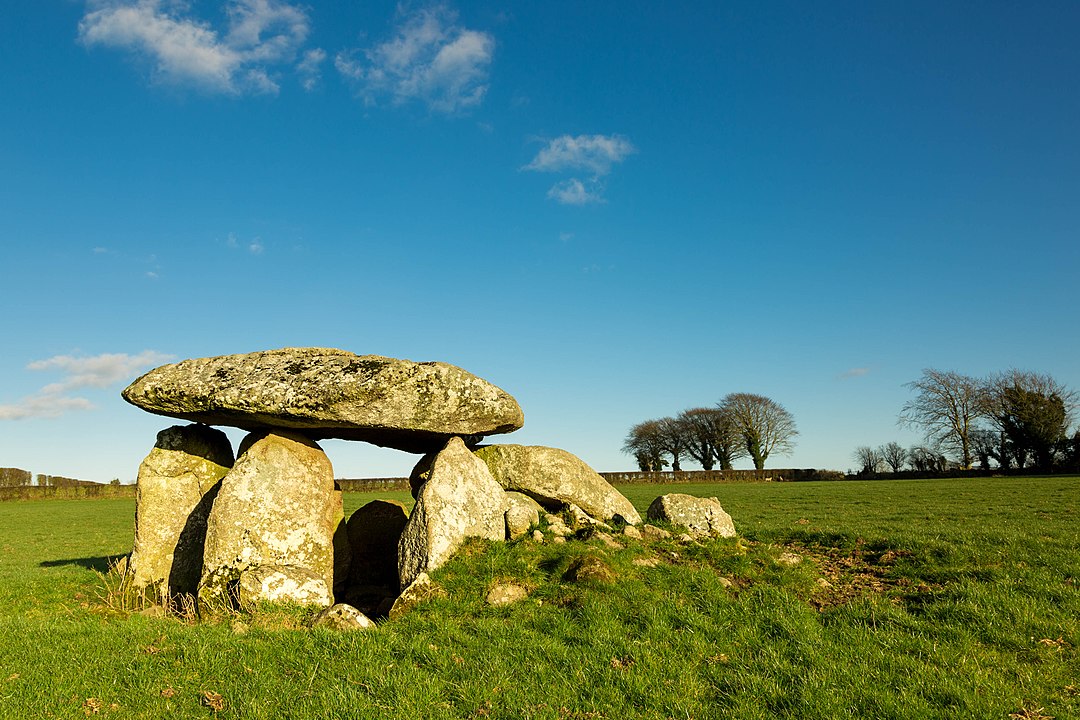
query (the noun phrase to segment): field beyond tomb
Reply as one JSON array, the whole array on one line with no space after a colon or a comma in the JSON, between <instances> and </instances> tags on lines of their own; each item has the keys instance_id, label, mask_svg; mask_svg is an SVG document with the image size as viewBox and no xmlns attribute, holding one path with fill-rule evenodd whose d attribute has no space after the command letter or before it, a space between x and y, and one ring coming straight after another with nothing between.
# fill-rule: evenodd
<instances>
[{"instance_id":1,"label":"field beyond tomb","mask_svg":"<svg viewBox=\"0 0 1080 720\"><path fill-rule=\"evenodd\" d=\"M1080 718L1080 477L619 487L643 513L653 498L668 491L718 497L734 519L741 538L693 544L623 540L624 549L609 548L598 537L559 545L473 543L434 576L448 594L372 631L350 633L304 629L306 613L282 607L194 622L127 613L107 593L109 559L131 550L134 503L131 499L15 501L0 505L0 718L213 718L841 718ZM573 559L586 552L600 557L619 577L614 584L568 581L563 575ZM491 584L511 579L531 589L528 599L501 608L484 604ZM347 513L376 496L405 500L408 493L346 494Z\"/></svg>"}]
</instances>

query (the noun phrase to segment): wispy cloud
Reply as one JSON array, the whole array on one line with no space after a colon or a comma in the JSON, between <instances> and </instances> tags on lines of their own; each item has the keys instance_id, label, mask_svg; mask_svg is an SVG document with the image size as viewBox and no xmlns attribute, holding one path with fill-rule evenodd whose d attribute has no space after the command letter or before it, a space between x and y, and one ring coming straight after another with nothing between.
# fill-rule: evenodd
<instances>
[{"instance_id":1,"label":"wispy cloud","mask_svg":"<svg viewBox=\"0 0 1080 720\"><path fill-rule=\"evenodd\" d=\"M460 26L454 13L440 4L403 15L392 39L364 50L355 49L337 53L334 65L343 76L356 82L365 101L372 105L382 97L389 96L395 105L419 100L436 112L453 113L481 104L488 87L488 75L496 41L492 35Z\"/></svg>"},{"instance_id":2,"label":"wispy cloud","mask_svg":"<svg viewBox=\"0 0 1080 720\"><path fill-rule=\"evenodd\" d=\"M321 79L321 67L327 58L327 54L322 48L315 48L305 52L302 59L297 66L297 70L301 78L301 84L305 90L310 91L314 90L318 85Z\"/></svg>"},{"instance_id":3,"label":"wispy cloud","mask_svg":"<svg viewBox=\"0 0 1080 720\"><path fill-rule=\"evenodd\" d=\"M32 395L28 396L13 404L0 404L0 420L17 420L35 417L57 417L71 411L93 409L93 403L84 397L71 396L73 392L85 388L102 388L133 379L140 370L171 360L172 356L151 350L147 350L135 355L112 353L86 357L63 355L32 362L26 366L29 371L58 372L62 375L58 381L46 385Z\"/></svg>"},{"instance_id":4,"label":"wispy cloud","mask_svg":"<svg viewBox=\"0 0 1080 720\"><path fill-rule=\"evenodd\" d=\"M563 135L550 141L524 169L545 172L553 172L587 170L595 177L603 176L609 173L613 165L621 162L628 156L636 152L636 149L628 139L619 135L581 135L577 136Z\"/></svg>"},{"instance_id":5,"label":"wispy cloud","mask_svg":"<svg viewBox=\"0 0 1080 720\"><path fill-rule=\"evenodd\" d=\"M849 379L861 377L868 375L871 371L869 367L854 367L856 368L851 368L838 375L838 379Z\"/></svg>"},{"instance_id":6,"label":"wispy cloud","mask_svg":"<svg viewBox=\"0 0 1080 720\"><path fill-rule=\"evenodd\" d=\"M553 199L562 204L575 205L581 205L604 202L598 183L592 181L589 188L582 181L576 178L571 178L555 184L547 193L548 199Z\"/></svg>"},{"instance_id":7,"label":"wispy cloud","mask_svg":"<svg viewBox=\"0 0 1080 720\"><path fill-rule=\"evenodd\" d=\"M603 178L610 173L613 167L638 150L626 137L619 135L563 135L548 142L522 170L556 173L585 171L591 175L584 180L577 177L571 177L554 184L547 193L547 197L562 204L579 205L603 202Z\"/></svg>"},{"instance_id":8,"label":"wispy cloud","mask_svg":"<svg viewBox=\"0 0 1080 720\"><path fill-rule=\"evenodd\" d=\"M196 86L207 91L229 94L258 93L277 93L279 86L272 73L275 66L292 62L310 32L308 16L303 7L280 0L228 0L225 4L226 26L221 30L190 14L189 4L180 0L88 0L86 12L79 24L79 39L88 46L102 46L127 50L151 65L153 78L160 83Z\"/></svg>"}]
</instances>

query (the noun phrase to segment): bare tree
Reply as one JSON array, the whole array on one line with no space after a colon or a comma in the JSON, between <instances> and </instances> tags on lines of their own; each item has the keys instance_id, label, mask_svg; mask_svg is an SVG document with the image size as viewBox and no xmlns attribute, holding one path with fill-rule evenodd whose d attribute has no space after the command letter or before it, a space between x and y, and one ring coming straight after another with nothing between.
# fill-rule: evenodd
<instances>
[{"instance_id":1,"label":"bare tree","mask_svg":"<svg viewBox=\"0 0 1080 720\"><path fill-rule=\"evenodd\" d=\"M877 450L868 446L858 446L852 455L861 466L860 474L873 474L879 472L883 463L883 459Z\"/></svg>"},{"instance_id":2,"label":"bare tree","mask_svg":"<svg viewBox=\"0 0 1080 720\"><path fill-rule=\"evenodd\" d=\"M908 460L913 469L918 472L930 472L935 473L944 471L947 466L947 459L940 452L933 448L925 446L914 446L908 450Z\"/></svg>"},{"instance_id":3,"label":"bare tree","mask_svg":"<svg viewBox=\"0 0 1080 720\"><path fill-rule=\"evenodd\" d=\"M661 432L658 421L651 420L634 425L630 430L624 443L623 451L634 456L640 470L644 472L659 471L667 464L663 457L665 451L663 443L660 438Z\"/></svg>"},{"instance_id":4,"label":"bare tree","mask_svg":"<svg viewBox=\"0 0 1080 720\"><path fill-rule=\"evenodd\" d=\"M747 393L733 393L726 396L719 405L720 410L728 414L741 436L747 452L753 460L756 469L761 470L770 454L788 454L793 450L794 438L798 433L792 415L778 403L764 396Z\"/></svg>"},{"instance_id":5,"label":"bare tree","mask_svg":"<svg viewBox=\"0 0 1080 720\"><path fill-rule=\"evenodd\" d=\"M897 443L893 441L879 447L878 452L883 461L887 464L893 473L900 472L903 468L908 459L908 451Z\"/></svg>"},{"instance_id":6,"label":"bare tree","mask_svg":"<svg viewBox=\"0 0 1080 720\"><path fill-rule=\"evenodd\" d=\"M921 378L905 385L916 392L916 397L904 404L898 419L901 425L922 428L929 442L952 451L958 455L961 467L968 470L972 464L972 433L976 428L977 421L985 415L984 384L977 379L954 372L925 369Z\"/></svg>"},{"instance_id":7,"label":"bare tree","mask_svg":"<svg viewBox=\"0 0 1080 720\"><path fill-rule=\"evenodd\" d=\"M683 426L676 418L666 417L657 421L659 433L658 438L665 452L672 457L671 467L673 471L678 472L682 469L680 462L683 455L687 450L686 434Z\"/></svg>"},{"instance_id":8,"label":"bare tree","mask_svg":"<svg viewBox=\"0 0 1080 720\"><path fill-rule=\"evenodd\" d=\"M698 462L706 470L712 470L717 463L721 470L730 470L735 460L746 455L742 442L741 435L728 414L717 408L695 408L684 411L677 417L683 428L686 452Z\"/></svg>"}]
</instances>

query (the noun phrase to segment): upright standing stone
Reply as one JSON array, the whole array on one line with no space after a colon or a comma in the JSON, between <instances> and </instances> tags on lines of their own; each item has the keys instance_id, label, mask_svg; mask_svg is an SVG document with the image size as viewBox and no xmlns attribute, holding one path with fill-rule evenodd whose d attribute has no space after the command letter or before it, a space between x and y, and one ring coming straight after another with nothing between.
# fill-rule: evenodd
<instances>
[{"instance_id":1,"label":"upright standing stone","mask_svg":"<svg viewBox=\"0 0 1080 720\"><path fill-rule=\"evenodd\" d=\"M158 433L155 446L139 467L136 491L135 542L128 567L129 577L135 589L151 591L160 600L167 601L179 595L192 595L196 592L202 568L207 519L221 480L233 464L234 458L229 440L221 431L202 425L173 426Z\"/></svg>"},{"instance_id":2,"label":"upright standing stone","mask_svg":"<svg viewBox=\"0 0 1080 720\"><path fill-rule=\"evenodd\" d=\"M398 550L398 566L400 586L406 588L422 573L430 572L445 563L468 536L500 541L504 539L506 501L501 487L492 477L485 464L471 453L460 438L452 438L432 461L426 480L420 488L416 503L402 534Z\"/></svg>"},{"instance_id":3,"label":"upright standing stone","mask_svg":"<svg viewBox=\"0 0 1080 720\"><path fill-rule=\"evenodd\" d=\"M224 477L208 521L203 575L199 591L200 602L223 598L244 571L270 565L301 568L324 580L327 588L334 588L334 535L342 521L340 494L336 492L331 463L317 443L298 435L283 433L255 433L245 438L233 469Z\"/></svg>"}]
</instances>

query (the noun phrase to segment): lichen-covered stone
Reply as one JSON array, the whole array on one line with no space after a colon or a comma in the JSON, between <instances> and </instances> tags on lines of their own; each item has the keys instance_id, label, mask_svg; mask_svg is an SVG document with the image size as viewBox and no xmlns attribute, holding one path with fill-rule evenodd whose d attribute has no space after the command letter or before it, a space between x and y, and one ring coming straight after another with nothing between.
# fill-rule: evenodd
<instances>
[{"instance_id":1,"label":"lichen-covered stone","mask_svg":"<svg viewBox=\"0 0 1080 720\"><path fill-rule=\"evenodd\" d=\"M338 603L320 612L312 622L312 627L327 627L332 629L345 631L371 629L376 627L375 623L357 608L344 603Z\"/></svg>"},{"instance_id":2,"label":"lichen-covered stone","mask_svg":"<svg viewBox=\"0 0 1080 720\"><path fill-rule=\"evenodd\" d=\"M490 605L495 606L500 606L512 604L521 600L527 597L529 592L527 588L516 583L498 583L490 588L485 597L485 602Z\"/></svg>"},{"instance_id":3,"label":"lichen-covered stone","mask_svg":"<svg viewBox=\"0 0 1080 720\"><path fill-rule=\"evenodd\" d=\"M665 522L687 528L692 535L703 536L734 537L736 533L731 517L722 507L717 498L701 498L684 494L675 493L657 497L650 505L647 511L647 517L651 520Z\"/></svg>"},{"instance_id":4,"label":"lichen-covered stone","mask_svg":"<svg viewBox=\"0 0 1080 720\"><path fill-rule=\"evenodd\" d=\"M594 518L605 521L620 517L628 524L637 524L641 522L640 514L627 499L584 462L570 453L560 449L538 446L504 445L490 445L476 448L475 453L488 467L492 475L504 488L525 493L547 507L555 507L570 503L576 505Z\"/></svg>"},{"instance_id":5,"label":"lichen-covered stone","mask_svg":"<svg viewBox=\"0 0 1080 720\"><path fill-rule=\"evenodd\" d=\"M407 587L421 572L430 572L446 562L466 538L473 537L502 541L505 536L505 498L502 488L492 477L485 464L471 453L460 438L452 438L433 461L428 479L422 486L412 513L402 533L398 550L398 573L401 587Z\"/></svg>"},{"instance_id":6,"label":"lichen-covered stone","mask_svg":"<svg viewBox=\"0 0 1080 720\"><path fill-rule=\"evenodd\" d=\"M338 438L358 440L423 454L440 448L454 435L476 442L483 436L514 431L523 425L523 415L517 402L508 393L459 367L439 362L415 362L372 355L360 356L342 350L318 348L287 348L255 353L186 360L154 369L136 380L122 392L127 401L149 412L216 425L231 425L251 430L280 429L300 431L311 438Z\"/></svg>"},{"instance_id":7,"label":"lichen-covered stone","mask_svg":"<svg viewBox=\"0 0 1080 720\"><path fill-rule=\"evenodd\" d=\"M572 582L591 582L601 584L611 584L616 580L616 574L609 564L599 557L591 554L576 557L571 562L563 576L565 580Z\"/></svg>"},{"instance_id":8,"label":"lichen-covered stone","mask_svg":"<svg viewBox=\"0 0 1080 720\"><path fill-rule=\"evenodd\" d=\"M329 607L333 602L329 587L324 579L306 568L283 565L262 565L244 570L239 575L236 587L236 595L240 607L250 608L261 602L284 602L322 607Z\"/></svg>"},{"instance_id":9,"label":"lichen-covered stone","mask_svg":"<svg viewBox=\"0 0 1080 720\"><path fill-rule=\"evenodd\" d=\"M256 433L244 440L236 463L223 479L207 524L203 574L199 592L200 600L206 602L220 598L245 570L267 565L288 566L307 570L324 581L328 590L334 587L334 536L342 521L340 493L335 490L332 465L317 443L301 436L283 433Z\"/></svg>"},{"instance_id":10,"label":"lichen-covered stone","mask_svg":"<svg viewBox=\"0 0 1080 720\"><path fill-rule=\"evenodd\" d=\"M507 508L505 514L507 537L513 540L517 539L527 534L530 528L539 523L540 515L543 509L536 501L522 493L511 491L506 491L505 495L507 503Z\"/></svg>"},{"instance_id":11,"label":"lichen-covered stone","mask_svg":"<svg viewBox=\"0 0 1080 720\"><path fill-rule=\"evenodd\" d=\"M181 595L193 595L197 590L202 568L207 519L221 480L234 463L233 452L228 438L220 431L202 425L173 426L158 433L155 446L140 465L136 489L135 540L128 566L128 576L134 588L157 596L156 600L167 601Z\"/></svg>"},{"instance_id":12,"label":"lichen-covered stone","mask_svg":"<svg viewBox=\"0 0 1080 720\"><path fill-rule=\"evenodd\" d=\"M420 572L401 592L392 605L387 614L390 620L395 620L410 612L422 603L435 598L445 596L445 592L438 584L431 580L426 572Z\"/></svg>"}]
</instances>

